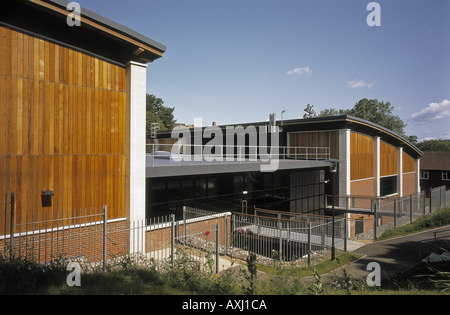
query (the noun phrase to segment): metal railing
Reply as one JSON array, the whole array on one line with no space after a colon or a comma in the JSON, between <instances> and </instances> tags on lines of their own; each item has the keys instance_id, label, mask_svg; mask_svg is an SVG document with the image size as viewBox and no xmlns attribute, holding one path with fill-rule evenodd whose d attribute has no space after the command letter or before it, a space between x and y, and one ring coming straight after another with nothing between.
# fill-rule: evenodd
<instances>
[{"instance_id":1,"label":"metal railing","mask_svg":"<svg viewBox=\"0 0 450 315\"><path fill-rule=\"evenodd\" d=\"M0 255L7 260L22 259L39 263L46 263L60 258L69 259L82 257L92 262L107 261L107 237L111 230L107 231L107 206L93 209L82 209L52 213L32 213L25 216L14 214L14 198L11 198L12 207L9 215L11 219L9 234L0 235Z\"/></svg>"},{"instance_id":2,"label":"metal railing","mask_svg":"<svg viewBox=\"0 0 450 315\"><path fill-rule=\"evenodd\" d=\"M432 238L425 239L418 241L419 249L419 259L423 260L424 252L424 247L425 247L424 243L432 242L433 243L432 247L432 251L436 251L435 252L439 250L438 242L445 239L448 239L447 244L448 246L450 243L450 235L447 235L438 237L437 235L441 233L443 233L450 232L450 229L446 229L438 231L433 231L434 237Z\"/></svg>"},{"instance_id":3,"label":"metal railing","mask_svg":"<svg viewBox=\"0 0 450 315\"><path fill-rule=\"evenodd\" d=\"M334 223L334 238L333 235L333 221L331 217L320 216L312 217L307 221L288 219L281 217L281 213L277 213L277 217L271 217L259 215L250 215L234 213L232 220L232 230L231 234L232 250L233 256L244 259L250 251L256 253L258 262L264 264L287 264L299 266L308 266L328 258L333 245L340 250L346 251L346 219L336 217ZM260 215L264 212L260 210ZM265 212L269 214L271 211Z\"/></svg>"},{"instance_id":4,"label":"metal railing","mask_svg":"<svg viewBox=\"0 0 450 315\"><path fill-rule=\"evenodd\" d=\"M431 197L427 199L425 190L416 194L412 194L402 197L391 196L384 198L373 198L373 196L336 196L326 195L326 207L329 212L332 208L333 202L337 213L348 213L348 218L351 223L349 230L349 237L357 239L375 239L388 228L393 228L407 224L427 214L432 213L440 208L450 206L450 190L447 192L445 186L430 189L429 195Z\"/></svg>"},{"instance_id":5,"label":"metal railing","mask_svg":"<svg viewBox=\"0 0 450 315\"><path fill-rule=\"evenodd\" d=\"M206 145L198 145L192 144L188 145L178 144L146 144L146 155L151 161L146 162L149 167L175 165L179 166L186 163L199 165L210 164L251 163L265 162L275 159L283 162L300 160L317 161L330 159L330 147L303 147L281 146L246 146L237 145L233 146L227 145L210 146Z\"/></svg>"},{"instance_id":6,"label":"metal railing","mask_svg":"<svg viewBox=\"0 0 450 315\"><path fill-rule=\"evenodd\" d=\"M231 216L231 212L218 213L205 210L187 207L183 207L183 219L176 221L174 215L152 218L147 220L147 224L142 230L145 234L146 248L138 250L145 253L146 256L157 262L157 268L169 264L174 267L184 263L188 263L191 265L197 265L199 269L213 261L215 266L210 266L214 271L219 272L219 255L227 253L228 244L227 233L229 229L229 220Z\"/></svg>"}]
</instances>

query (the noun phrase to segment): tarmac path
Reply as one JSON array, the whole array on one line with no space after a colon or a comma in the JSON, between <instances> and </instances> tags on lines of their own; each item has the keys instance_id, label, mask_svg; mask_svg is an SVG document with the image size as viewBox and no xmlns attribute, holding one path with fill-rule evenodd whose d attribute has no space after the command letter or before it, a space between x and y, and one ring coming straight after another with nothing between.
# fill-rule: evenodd
<instances>
[{"instance_id":1,"label":"tarmac path","mask_svg":"<svg viewBox=\"0 0 450 315\"><path fill-rule=\"evenodd\" d=\"M368 263L375 262L380 265L381 277L381 281L386 280L407 269L415 265L421 261L419 246L419 241L434 238L434 232L449 230L438 234L438 237L443 236L450 236L450 225L434 229L409 235L371 243L367 244L352 251L354 253L364 255L363 257L342 267L348 271L354 279L366 279L368 275L372 272L372 267L367 271ZM437 242L431 241L424 242L421 247L422 255L422 259L426 257L441 247L450 248L450 237L438 241ZM341 275L340 268L322 276L323 282L328 282L334 274Z\"/></svg>"}]
</instances>

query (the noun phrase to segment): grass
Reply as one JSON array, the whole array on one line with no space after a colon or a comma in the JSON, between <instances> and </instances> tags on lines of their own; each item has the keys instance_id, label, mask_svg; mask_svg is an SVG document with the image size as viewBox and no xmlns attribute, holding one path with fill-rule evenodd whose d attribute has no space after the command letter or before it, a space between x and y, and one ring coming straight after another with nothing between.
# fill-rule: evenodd
<instances>
[{"instance_id":1,"label":"grass","mask_svg":"<svg viewBox=\"0 0 450 315\"><path fill-rule=\"evenodd\" d=\"M388 239L407 235L443 226L450 225L450 208L448 207L437 210L431 214L428 214L406 225L399 227L389 229L384 232L377 240L384 240Z\"/></svg>"},{"instance_id":2,"label":"grass","mask_svg":"<svg viewBox=\"0 0 450 315\"><path fill-rule=\"evenodd\" d=\"M217 276L206 268L201 271L183 264L183 259L173 271L169 268L158 271L150 265L143 268L134 263L132 259L123 259L119 269L109 268L107 272L96 270L81 274L81 287L69 287L65 281L69 273L66 269L67 264L60 260L45 266L26 261L18 260L11 262L0 258L0 294L18 294L63 295L69 294L82 295L189 295L193 294L214 295L241 295L245 294L270 295L290 295L294 294L309 295L315 294L340 295L403 295L450 294L450 263L428 264L420 264L398 275L380 288L370 288L363 281L353 279L351 275L344 272L341 277L334 276L331 284L323 284L321 275L329 273L361 257L352 253L343 253L334 261L329 260L307 268L292 268L257 265L248 260L251 265L247 272L244 268L228 270ZM385 239L409 234L450 224L450 208L442 208L407 225L386 231L379 239ZM307 276L313 276L313 281L306 285L301 279ZM254 277L256 270L264 273L264 277Z\"/></svg>"},{"instance_id":3,"label":"grass","mask_svg":"<svg viewBox=\"0 0 450 315\"><path fill-rule=\"evenodd\" d=\"M330 272L351 262L363 256L348 252L342 254L337 257L335 261L327 260L317 264L311 267L304 267L282 268L278 268L271 266L258 265L258 270L271 275L285 276L296 277L300 277L313 276L315 271L319 274L325 274Z\"/></svg>"},{"instance_id":4,"label":"grass","mask_svg":"<svg viewBox=\"0 0 450 315\"><path fill-rule=\"evenodd\" d=\"M332 283L328 284L322 283L321 274L330 272L359 257L349 253L338 256L337 261L327 261L310 268L274 268L270 269L257 266L258 270L268 274L264 277L254 277L251 286L248 281L256 270L251 268L244 272L233 270L224 272L219 275L202 271L185 268L170 270L157 271L153 268L142 268L132 264L125 266L119 270L111 270L106 272L96 271L81 274L81 287L71 287L66 284L66 278L69 273L62 264L55 264L44 266L24 261L16 261L12 263L0 260L0 294L71 295L207 295L220 295L225 296L251 294L260 295L363 295L422 294L450 294L450 290L444 292L442 288L448 288L449 278L449 273L442 269L437 273L432 270L419 269L415 270L411 269L400 278L396 279L395 285L385 288L369 288L364 281L353 279L351 275L335 276ZM300 277L314 275L313 283L305 284ZM417 274L421 275L426 278L418 278L417 284L410 281ZM429 280L425 286L419 285L425 280Z\"/></svg>"}]
</instances>

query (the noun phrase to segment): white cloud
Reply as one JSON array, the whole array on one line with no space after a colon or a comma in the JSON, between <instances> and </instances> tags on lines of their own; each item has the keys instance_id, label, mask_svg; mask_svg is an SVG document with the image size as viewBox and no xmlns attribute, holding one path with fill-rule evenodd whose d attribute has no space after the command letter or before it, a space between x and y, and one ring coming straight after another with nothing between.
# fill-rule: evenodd
<instances>
[{"instance_id":1,"label":"white cloud","mask_svg":"<svg viewBox=\"0 0 450 315\"><path fill-rule=\"evenodd\" d=\"M439 103L431 103L425 108L418 112L411 115L411 121L416 122L434 122L443 120L445 118L450 117L450 101L446 99Z\"/></svg>"},{"instance_id":2,"label":"white cloud","mask_svg":"<svg viewBox=\"0 0 450 315\"><path fill-rule=\"evenodd\" d=\"M371 83L367 83L363 80L356 80L356 79L347 83L347 86L354 89L355 88L360 88L365 87L370 88L375 84Z\"/></svg>"},{"instance_id":3,"label":"white cloud","mask_svg":"<svg viewBox=\"0 0 450 315\"><path fill-rule=\"evenodd\" d=\"M290 76L295 75L300 76L304 75L308 76L312 74L310 67L303 67L301 68L296 68L292 70L287 71L287 73L286 74Z\"/></svg>"}]
</instances>

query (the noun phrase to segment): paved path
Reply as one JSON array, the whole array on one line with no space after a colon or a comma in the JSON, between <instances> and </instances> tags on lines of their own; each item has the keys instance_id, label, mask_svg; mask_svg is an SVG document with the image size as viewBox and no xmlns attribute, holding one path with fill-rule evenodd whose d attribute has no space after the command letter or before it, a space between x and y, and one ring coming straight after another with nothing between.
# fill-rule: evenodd
<instances>
[{"instance_id":1,"label":"paved path","mask_svg":"<svg viewBox=\"0 0 450 315\"><path fill-rule=\"evenodd\" d=\"M363 257L343 267L356 279L365 279L372 270L366 271L367 265L371 262L376 262L380 264L381 274L382 281L388 279L396 274L409 268L420 262L419 251L419 245L418 241L435 237L433 232L444 230L448 230L450 226L439 228L402 237L395 238L383 241L374 242L363 246L352 251L354 253L364 255ZM422 247L423 258L435 251L434 241L425 243ZM335 273L340 274L340 269L323 276L324 281L330 280ZM450 237L441 242L438 246L444 246L448 247L450 244ZM450 235L450 231L439 233L437 237L442 236Z\"/></svg>"}]
</instances>

